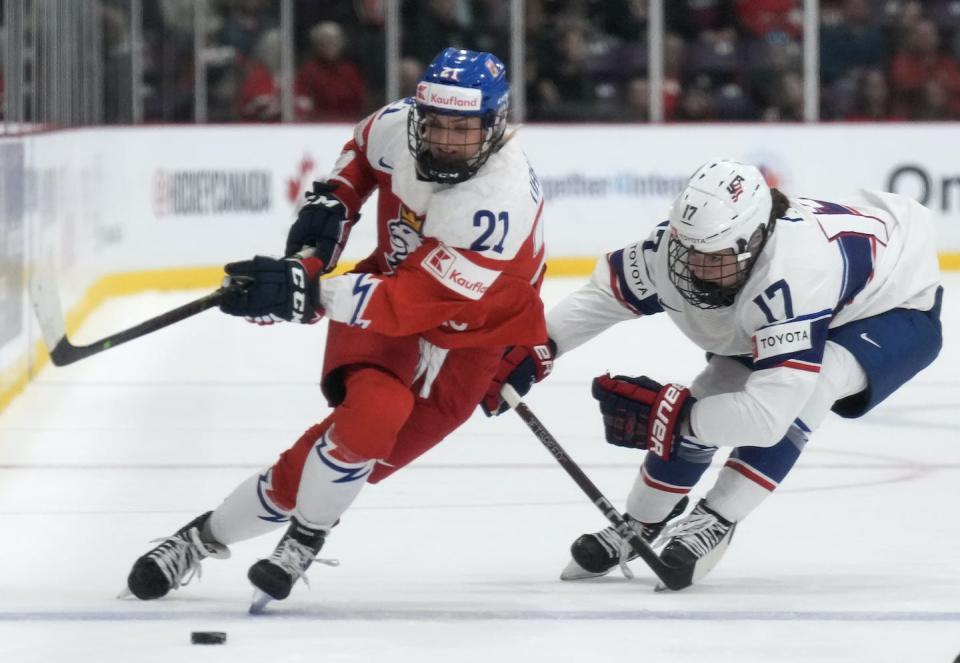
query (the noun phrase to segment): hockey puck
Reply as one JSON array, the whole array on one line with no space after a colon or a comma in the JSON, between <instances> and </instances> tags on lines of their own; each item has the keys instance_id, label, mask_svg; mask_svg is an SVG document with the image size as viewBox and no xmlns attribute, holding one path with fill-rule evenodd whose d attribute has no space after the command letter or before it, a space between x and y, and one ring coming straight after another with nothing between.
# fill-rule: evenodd
<instances>
[{"instance_id":1,"label":"hockey puck","mask_svg":"<svg viewBox=\"0 0 960 663\"><path fill-rule=\"evenodd\" d=\"M191 632L191 644L200 644L204 645L215 644L223 644L226 642L227 634L223 632L200 631L202 632Z\"/></svg>"}]
</instances>

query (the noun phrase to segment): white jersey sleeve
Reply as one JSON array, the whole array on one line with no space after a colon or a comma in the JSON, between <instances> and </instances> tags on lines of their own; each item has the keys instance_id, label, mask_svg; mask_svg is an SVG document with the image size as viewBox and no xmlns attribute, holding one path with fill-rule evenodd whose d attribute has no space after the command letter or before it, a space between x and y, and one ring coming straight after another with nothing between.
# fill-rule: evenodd
<instances>
[{"instance_id":1,"label":"white jersey sleeve","mask_svg":"<svg viewBox=\"0 0 960 663\"><path fill-rule=\"evenodd\" d=\"M548 335L557 345L558 355L566 352L586 342L616 323L645 315L650 315L663 311L657 296L657 291L648 263L653 257L666 225L661 223L647 241L636 243L606 255L599 260L587 284L564 299L547 314Z\"/></svg>"},{"instance_id":2,"label":"white jersey sleeve","mask_svg":"<svg viewBox=\"0 0 960 663\"><path fill-rule=\"evenodd\" d=\"M691 411L691 424L694 434L700 442L715 446L741 446L770 447L781 441L813 393L817 383L817 373L805 373L782 367L753 371L748 378L742 391L713 395L697 400Z\"/></svg>"}]
</instances>

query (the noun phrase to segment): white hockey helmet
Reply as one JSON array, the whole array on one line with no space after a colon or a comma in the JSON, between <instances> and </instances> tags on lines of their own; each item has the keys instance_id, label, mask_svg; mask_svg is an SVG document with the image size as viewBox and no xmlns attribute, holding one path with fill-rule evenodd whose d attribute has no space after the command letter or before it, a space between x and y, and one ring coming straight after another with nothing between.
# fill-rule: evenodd
<instances>
[{"instance_id":1,"label":"white hockey helmet","mask_svg":"<svg viewBox=\"0 0 960 663\"><path fill-rule=\"evenodd\" d=\"M770 221L773 194L757 167L719 158L704 163L689 179L686 187L676 199L670 211L670 241L668 262L671 281L686 300L697 307L707 309L730 305L749 275L750 270L772 229Z\"/></svg>"}]
</instances>

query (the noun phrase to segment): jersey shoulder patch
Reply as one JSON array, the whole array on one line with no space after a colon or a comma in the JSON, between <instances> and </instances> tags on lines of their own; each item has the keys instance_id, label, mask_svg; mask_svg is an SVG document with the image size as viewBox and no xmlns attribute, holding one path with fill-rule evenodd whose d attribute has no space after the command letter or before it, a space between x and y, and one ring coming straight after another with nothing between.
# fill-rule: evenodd
<instances>
[{"instance_id":1,"label":"jersey shoulder patch","mask_svg":"<svg viewBox=\"0 0 960 663\"><path fill-rule=\"evenodd\" d=\"M462 296L475 301L480 299L493 284L501 272L485 268L471 261L461 253L454 248L441 243L426 255L420 264L422 268L445 287Z\"/></svg>"},{"instance_id":2,"label":"jersey shoulder patch","mask_svg":"<svg viewBox=\"0 0 960 663\"><path fill-rule=\"evenodd\" d=\"M756 369L783 367L816 373L820 370L830 322L832 318L832 310L826 309L814 313L801 315L781 321L777 321L761 327L754 332L751 338L752 359Z\"/></svg>"},{"instance_id":3,"label":"jersey shoulder patch","mask_svg":"<svg viewBox=\"0 0 960 663\"><path fill-rule=\"evenodd\" d=\"M811 320L797 320L763 328L757 331L753 337L753 357L756 362L780 355L790 354L812 349Z\"/></svg>"},{"instance_id":4,"label":"jersey shoulder patch","mask_svg":"<svg viewBox=\"0 0 960 663\"><path fill-rule=\"evenodd\" d=\"M652 259L656 249L648 241L638 242L608 254L607 259L610 271L610 286L617 299L630 310L639 315L650 315L664 311L657 296L657 290L646 261Z\"/></svg>"}]
</instances>

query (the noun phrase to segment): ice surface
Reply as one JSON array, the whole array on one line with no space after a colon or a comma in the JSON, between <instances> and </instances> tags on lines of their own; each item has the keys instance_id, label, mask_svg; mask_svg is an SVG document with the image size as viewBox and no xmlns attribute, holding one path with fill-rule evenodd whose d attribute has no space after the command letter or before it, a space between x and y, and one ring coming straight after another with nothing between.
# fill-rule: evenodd
<instances>
[{"instance_id":1,"label":"ice surface","mask_svg":"<svg viewBox=\"0 0 960 663\"><path fill-rule=\"evenodd\" d=\"M607 523L514 414L490 420L479 414L433 452L379 486L368 487L329 539L322 555L341 559L339 568L313 567L311 590L301 586L261 617L248 616L247 566L274 548L275 535L234 546L232 560L206 562L202 579L160 601L117 600L131 563L156 539L217 504L236 483L264 465L327 412L317 387L324 326L261 328L211 312L66 368L47 367L0 418L0 661L257 661L380 661L445 662L627 660L689 662L801 661L950 662L960 653L960 363L960 275L948 275L945 308L946 347L935 365L859 423L831 417L814 436L793 473L773 497L741 525L725 558L702 583L680 593L653 593L653 576L635 561L636 581L612 576L579 584L558 581L572 539ZM603 444L588 379L607 369L687 382L700 368L703 354L674 331L665 315L621 325L559 361L554 374L526 402L615 504L622 505L642 456ZM86 343L203 294L187 292L126 297L101 309L74 341ZM226 646L190 646L189 633L198 630L227 630ZM549 304L579 284L580 280L547 280L544 295ZM694 492L705 493L715 468Z\"/></svg>"}]
</instances>

